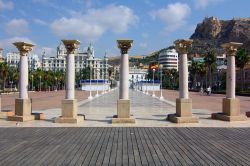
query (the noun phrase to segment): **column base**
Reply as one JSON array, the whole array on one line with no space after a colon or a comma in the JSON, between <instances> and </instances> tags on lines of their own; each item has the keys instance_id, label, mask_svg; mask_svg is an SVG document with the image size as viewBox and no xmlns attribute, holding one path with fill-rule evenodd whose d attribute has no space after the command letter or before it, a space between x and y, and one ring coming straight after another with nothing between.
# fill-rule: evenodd
<instances>
[{"instance_id":1,"label":"column base","mask_svg":"<svg viewBox=\"0 0 250 166\"><path fill-rule=\"evenodd\" d=\"M239 116L240 114L240 100L236 98L223 98L223 103L222 110L225 115L232 116Z\"/></svg>"},{"instance_id":2,"label":"column base","mask_svg":"<svg viewBox=\"0 0 250 166\"><path fill-rule=\"evenodd\" d=\"M71 117L65 117L59 116L61 117L57 117L54 121L56 123L77 123L85 121L84 120L84 116L76 116L75 118Z\"/></svg>"},{"instance_id":3,"label":"column base","mask_svg":"<svg viewBox=\"0 0 250 166\"><path fill-rule=\"evenodd\" d=\"M176 123L198 123L199 118L192 115L192 99L177 98L176 101L176 114L169 114L167 118L170 121Z\"/></svg>"},{"instance_id":4,"label":"column base","mask_svg":"<svg viewBox=\"0 0 250 166\"><path fill-rule=\"evenodd\" d=\"M117 118L130 118L130 100L123 99L119 99L117 102Z\"/></svg>"},{"instance_id":5,"label":"column base","mask_svg":"<svg viewBox=\"0 0 250 166\"><path fill-rule=\"evenodd\" d=\"M130 100L124 99L119 99L117 102L117 115L114 116L114 118L112 118L112 123L135 123L135 119L134 118L130 116Z\"/></svg>"},{"instance_id":6,"label":"column base","mask_svg":"<svg viewBox=\"0 0 250 166\"><path fill-rule=\"evenodd\" d=\"M197 123L199 122L199 118L197 117L192 116L184 117L180 117L175 114L169 114L167 118L167 120L168 120L175 123Z\"/></svg>"},{"instance_id":7,"label":"column base","mask_svg":"<svg viewBox=\"0 0 250 166\"><path fill-rule=\"evenodd\" d=\"M128 118L112 118L112 124L123 123L135 123L135 119L132 117Z\"/></svg>"},{"instance_id":8,"label":"column base","mask_svg":"<svg viewBox=\"0 0 250 166\"><path fill-rule=\"evenodd\" d=\"M177 98L176 101L176 115L179 117L191 117L192 115L192 99Z\"/></svg>"},{"instance_id":9,"label":"column base","mask_svg":"<svg viewBox=\"0 0 250 166\"><path fill-rule=\"evenodd\" d=\"M235 98L223 98L223 103L222 107L223 111L222 113L215 113L211 114L211 118L213 119L225 121L243 121L247 120L247 117L245 115L241 115L240 112L240 103L239 99Z\"/></svg>"},{"instance_id":10,"label":"column base","mask_svg":"<svg viewBox=\"0 0 250 166\"><path fill-rule=\"evenodd\" d=\"M59 117L54 120L55 123L76 123L84 121L84 116L78 116L77 113L77 100L75 99L71 100L66 99L62 100L62 116Z\"/></svg>"},{"instance_id":11,"label":"column base","mask_svg":"<svg viewBox=\"0 0 250 166\"><path fill-rule=\"evenodd\" d=\"M243 115L233 116L229 116L223 113L214 113L212 114L211 115L211 119L226 121L245 121L247 120L247 116Z\"/></svg>"},{"instance_id":12,"label":"column base","mask_svg":"<svg viewBox=\"0 0 250 166\"><path fill-rule=\"evenodd\" d=\"M33 115L29 115L21 116L16 115L12 116L8 116L8 119L6 120L11 121L17 121L22 122L35 120L35 116Z\"/></svg>"},{"instance_id":13,"label":"column base","mask_svg":"<svg viewBox=\"0 0 250 166\"><path fill-rule=\"evenodd\" d=\"M13 116L8 116L8 120L11 121L21 121L21 122L34 120L35 118L31 113L31 100L29 99L19 99L19 98L15 100L15 115Z\"/></svg>"}]
</instances>

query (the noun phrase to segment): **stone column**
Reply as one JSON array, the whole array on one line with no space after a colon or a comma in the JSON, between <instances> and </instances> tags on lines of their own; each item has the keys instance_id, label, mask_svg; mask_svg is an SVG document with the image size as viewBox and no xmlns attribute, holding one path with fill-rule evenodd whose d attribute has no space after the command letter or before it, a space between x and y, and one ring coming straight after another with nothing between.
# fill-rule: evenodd
<instances>
[{"instance_id":1,"label":"stone column","mask_svg":"<svg viewBox=\"0 0 250 166\"><path fill-rule=\"evenodd\" d=\"M128 51L131 47L133 42L133 40L117 40L117 45L121 52L120 71L120 79L119 94L119 98L117 102L117 116L116 116L112 119L112 123L135 123L135 119L130 116L130 109L129 90L129 58Z\"/></svg>"},{"instance_id":2,"label":"stone column","mask_svg":"<svg viewBox=\"0 0 250 166\"><path fill-rule=\"evenodd\" d=\"M199 118L192 116L192 99L189 98L188 93L188 65L187 54L192 45L192 40L186 40L180 39L182 40L176 40L175 42L175 46L177 51L179 55L179 98L176 99L176 114L172 114L168 115L168 120L169 120L176 123L197 123Z\"/></svg>"},{"instance_id":3,"label":"stone column","mask_svg":"<svg viewBox=\"0 0 250 166\"><path fill-rule=\"evenodd\" d=\"M247 117L243 115L240 114L240 100L235 97L236 80L235 63L235 57L237 50L242 44L243 43L230 42L222 45L222 46L226 52L227 56L227 70L226 89L226 98L223 98L223 103L222 108L223 112L221 113L216 113L212 114L212 119L215 119L227 121L242 121L247 120Z\"/></svg>"},{"instance_id":4,"label":"stone column","mask_svg":"<svg viewBox=\"0 0 250 166\"><path fill-rule=\"evenodd\" d=\"M75 59L76 49L78 49L80 44L81 43L77 40L62 40L62 41L64 44L67 51L66 73L66 93L65 98L66 99L62 100L62 116L59 117L55 119L55 123L76 123L84 120L84 117L82 116L78 116L77 113L77 99L75 99Z\"/></svg>"},{"instance_id":5,"label":"stone column","mask_svg":"<svg viewBox=\"0 0 250 166\"><path fill-rule=\"evenodd\" d=\"M10 116L9 115L8 120L15 121L25 121L34 120L34 116L32 115L31 114L31 101L28 96L28 61L27 57L28 53L32 50L33 45L29 43L21 42L17 42L13 43L19 51L20 53L20 57L19 72L20 70L19 77L19 98L15 100L15 114L14 116Z\"/></svg>"}]
</instances>

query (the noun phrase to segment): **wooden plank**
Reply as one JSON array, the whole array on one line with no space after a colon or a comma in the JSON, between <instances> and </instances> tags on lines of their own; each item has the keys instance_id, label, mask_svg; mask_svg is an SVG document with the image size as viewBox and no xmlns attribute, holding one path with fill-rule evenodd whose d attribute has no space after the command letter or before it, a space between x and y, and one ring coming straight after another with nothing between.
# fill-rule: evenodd
<instances>
[{"instance_id":1,"label":"wooden plank","mask_svg":"<svg viewBox=\"0 0 250 166\"><path fill-rule=\"evenodd\" d=\"M135 132L134 128L128 128L130 129L132 144L134 156L135 162L135 164L139 166L142 165L141 158L139 151L138 146L136 139L136 136L135 135L139 134Z\"/></svg>"},{"instance_id":2,"label":"wooden plank","mask_svg":"<svg viewBox=\"0 0 250 166\"><path fill-rule=\"evenodd\" d=\"M147 145L146 140L144 136L144 132L143 134L142 129L141 127L139 130L138 128L138 131L141 143L142 143L144 151L145 151L145 155L148 163L148 165L152 166L155 165L155 164L150 151L148 146Z\"/></svg>"},{"instance_id":3,"label":"wooden plank","mask_svg":"<svg viewBox=\"0 0 250 166\"><path fill-rule=\"evenodd\" d=\"M138 128L135 128L134 132L136 133L135 135L135 139L137 143L138 148L141 160L141 164L144 165L142 166L149 165L147 160L146 156L142 143L140 136L140 134L138 130Z\"/></svg>"},{"instance_id":4,"label":"wooden plank","mask_svg":"<svg viewBox=\"0 0 250 166\"><path fill-rule=\"evenodd\" d=\"M112 152L112 146L114 138L114 136L116 128L112 128L112 130L111 130L109 139L104 155L105 153L104 158L102 164L103 165L108 165L110 160L111 150Z\"/></svg>"},{"instance_id":5,"label":"wooden plank","mask_svg":"<svg viewBox=\"0 0 250 166\"><path fill-rule=\"evenodd\" d=\"M83 165L89 165L91 159L93 155L96 150L96 148L100 142L101 137L103 137L104 132L104 128L97 128L98 130L98 134L94 136L97 138L91 143L90 143L91 145L89 150L85 152L87 153L84 154L85 158L83 163L81 164Z\"/></svg>"},{"instance_id":6,"label":"wooden plank","mask_svg":"<svg viewBox=\"0 0 250 166\"><path fill-rule=\"evenodd\" d=\"M122 149L123 145L122 147L123 142L122 141L122 136L123 132L121 131L124 129L120 128L117 128L118 132L117 147L116 156L115 165L117 166L121 166L123 165L122 160L123 162L122 157Z\"/></svg>"},{"instance_id":7,"label":"wooden plank","mask_svg":"<svg viewBox=\"0 0 250 166\"><path fill-rule=\"evenodd\" d=\"M103 142L102 143L101 149L100 149L98 157L96 162L95 165L102 165L105 155L105 152L107 148L107 146L109 142L112 128L107 128L106 133L106 135Z\"/></svg>"},{"instance_id":8,"label":"wooden plank","mask_svg":"<svg viewBox=\"0 0 250 166\"><path fill-rule=\"evenodd\" d=\"M133 148L131 134L132 134L130 130L130 128L126 128L128 129L125 131L127 131L126 136L127 136L127 140L128 154L128 159L129 165L135 165L135 158L133 152Z\"/></svg>"},{"instance_id":9,"label":"wooden plank","mask_svg":"<svg viewBox=\"0 0 250 166\"><path fill-rule=\"evenodd\" d=\"M106 128L101 128L103 131L102 130L103 134L100 138L98 143L97 144L96 149L95 147L94 152L90 160L89 165L96 165L98 159L101 152L101 150L104 145L105 138L106 138L109 133L107 131L109 130Z\"/></svg>"},{"instance_id":10,"label":"wooden plank","mask_svg":"<svg viewBox=\"0 0 250 166\"><path fill-rule=\"evenodd\" d=\"M77 160L76 165L81 165L83 163L92 147L97 140L99 140L99 137L98 137L101 131L99 128L93 128L94 132L93 133L92 139L90 139L85 143L87 144L84 150L83 149L80 155L80 158Z\"/></svg>"},{"instance_id":11,"label":"wooden plank","mask_svg":"<svg viewBox=\"0 0 250 166\"><path fill-rule=\"evenodd\" d=\"M128 150L127 134L127 132L128 128L123 128L122 131L122 164L124 165L128 165L129 161L128 154L129 153Z\"/></svg>"},{"instance_id":12,"label":"wooden plank","mask_svg":"<svg viewBox=\"0 0 250 166\"><path fill-rule=\"evenodd\" d=\"M114 131L114 137L112 142L112 146L110 154L109 164L108 165L112 166L116 165L116 158L117 152L118 142L119 130L118 128L114 128L115 130L114 129L115 133Z\"/></svg>"},{"instance_id":13,"label":"wooden plank","mask_svg":"<svg viewBox=\"0 0 250 166\"><path fill-rule=\"evenodd\" d=\"M145 130L147 130L145 128L141 128L143 134L145 139L145 141L148 147L153 159L155 165L162 165L156 151L155 150L153 146L150 141L150 139L148 135Z\"/></svg>"}]
</instances>

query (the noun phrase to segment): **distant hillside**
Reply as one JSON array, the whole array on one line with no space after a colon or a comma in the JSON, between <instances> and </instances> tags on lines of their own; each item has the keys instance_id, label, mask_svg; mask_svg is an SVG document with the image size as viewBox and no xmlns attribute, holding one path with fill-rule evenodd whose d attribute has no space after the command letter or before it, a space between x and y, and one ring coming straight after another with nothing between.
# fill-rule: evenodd
<instances>
[{"instance_id":1,"label":"distant hillside","mask_svg":"<svg viewBox=\"0 0 250 166\"><path fill-rule=\"evenodd\" d=\"M196 53L203 54L207 49L211 48L215 48L218 52L222 52L221 45L222 44L226 42L239 42L243 43L243 47L249 50L250 52L250 18L243 18L228 20L220 20L214 17L208 17L210 18L205 18L202 23L199 23L196 28L195 31L190 38L194 40L192 50L190 50L194 53Z\"/></svg>"}]
</instances>

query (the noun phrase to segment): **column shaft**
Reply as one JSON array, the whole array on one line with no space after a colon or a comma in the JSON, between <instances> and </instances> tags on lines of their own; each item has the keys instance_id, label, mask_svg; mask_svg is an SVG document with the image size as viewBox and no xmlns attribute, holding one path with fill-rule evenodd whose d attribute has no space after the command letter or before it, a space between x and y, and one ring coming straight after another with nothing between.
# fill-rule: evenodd
<instances>
[{"instance_id":1,"label":"column shaft","mask_svg":"<svg viewBox=\"0 0 250 166\"><path fill-rule=\"evenodd\" d=\"M235 74L235 56L229 56L231 55L227 56L227 75L226 90L226 98L235 98L235 83L236 79Z\"/></svg>"},{"instance_id":2,"label":"column shaft","mask_svg":"<svg viewBox=\"0 0 250 166\"><path fill-rule=\"evenodd\" d=\"M67 63L66 67L67 65L66 72L66 99L68 99L73 100L75 97L75 91L74 93L75 89L75 59L74 54L68 54L67 57Z\"/></svg>"},{"instance_id":3,"label":"column shaft","mask_svg":"<svg viewBox=\"0 0 250 166\"><path fill-rule=\"evenodd\" d=\"M28 60L26 54L25 56L21 55L20 58L20 64L19 69L20 71L19 78L20 76L19 81L20 90L19 97L21 99L28 99Z\"/></svg>"},{"instance_id":4,"label":"column shaft","mask_svg":"<svg viewBox=\"0 0 250 166\"><path fill-rule=\"evenodd\" d=\"M129 75L129 67L128 54L122 54L121 57L120 75L120 80L119 95L119 99L129 99L129 81L128 77Z\"/></svg>"},{"instance_id":5,"label":"column shaft","mask_svg":"<svg viewBox=\"0 0 250 166\"><path fill-rule=\"evenodd\" d=\"M180 60L179 69L179 97L182 98L188 99L188 67L187 58L187 54L181 54L179 60Z\"/></svg>"}]
</instances>

